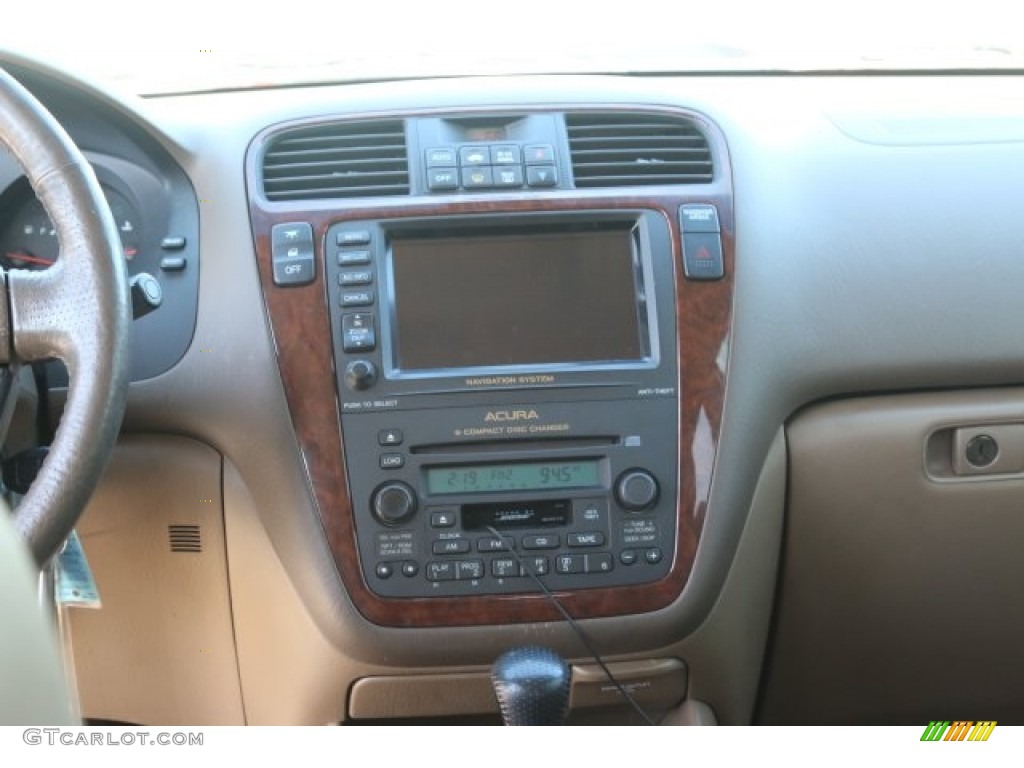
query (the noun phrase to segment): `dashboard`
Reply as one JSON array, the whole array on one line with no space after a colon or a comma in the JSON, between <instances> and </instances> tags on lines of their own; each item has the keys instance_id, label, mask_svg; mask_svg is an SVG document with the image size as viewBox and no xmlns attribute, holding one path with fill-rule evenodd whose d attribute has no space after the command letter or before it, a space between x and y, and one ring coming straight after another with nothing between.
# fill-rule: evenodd
<instances>
[{"instance_id":1,"label":"dashboard","mask_svg":"<svg viewBox=\"0 0 1024 768\"><path fill-rule=\"evenodd\" d=\"M547 644L573 663L572 723L637 723L561 611L568 612L641 707L665 723L918 723L939 707L1002 722L1024 719L1014 646L1024 635L1015 593L1024 455L1021 221L1014 211L1024 190L1024 112L1006 97L1021 85L1019 75L542 76L373 83L126 98L31 61L4 63L48 105L93 163L120 229L128 272L154 274L164 291L161 307L136 320L133 379L119 448L79 528L105 602L102 611L74 611L71 626L85 717L127 723L246 723L493 722L488 667L508 647ZM4 268L44 268L58 256L46 218L11 161L0 156L0 235ZM968 644L986 651L969 672L950 668ZM59 404L62 380L52 372L46 394Z\"/></svg>"}]
</instances>

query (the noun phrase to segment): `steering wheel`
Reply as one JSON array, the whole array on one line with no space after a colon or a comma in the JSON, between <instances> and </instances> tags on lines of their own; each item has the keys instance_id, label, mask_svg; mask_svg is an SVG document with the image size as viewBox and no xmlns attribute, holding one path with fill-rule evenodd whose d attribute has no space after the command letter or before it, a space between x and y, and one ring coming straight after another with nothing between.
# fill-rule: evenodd
<instances>
[{"instance_id":1,"label":"steering wheel","mask_svg":"<svg viewBox=\"0 0 1024 768\"><path fill-rule=\"evenodd\" d=\"M123 417L127 393L131 322L128 285L119 237L108 206L92 168L61 126L22 85L0 68L0 140L18 160L30 184L55 226L60 246L60 259L45 271L0 271L0 416L0 444L5 437L18 392L18 368L22 363L57 358L67 366L70 383L62 419L48 454L28 492L14 511L15 523L37 563L42 565L58 550L81 514L107 463Z\"/></svg>"}]
</instances>

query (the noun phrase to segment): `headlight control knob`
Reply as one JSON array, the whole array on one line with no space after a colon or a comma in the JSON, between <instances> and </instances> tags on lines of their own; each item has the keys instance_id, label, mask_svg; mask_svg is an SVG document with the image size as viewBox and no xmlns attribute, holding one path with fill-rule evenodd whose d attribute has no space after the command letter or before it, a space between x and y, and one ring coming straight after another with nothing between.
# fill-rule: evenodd
<instances>
[{"instance_id":1,"label":"headlight control knob","mask_svg":"<svg viewBox=\"0 0 1024 768\"><path fill-rule=\"evenodd\" d=\"M649 471L642 469L630 469L622 473L615 482L615 496L620 505L627 511L636 512L647 510L655 504L659 495L659 487L656 479Z\"/></svg>"},{"instance_id":2,"label":"headlight control knob","mask_svg":"<svg viewBox=\"0 0 1024 768\"><path fill-rule=\"evenodd\" d=\"M372 513L383 524L389 526L395 526L407 521L417 512L418 502L415 491L407 484L399 481L390 481L379 486L372 495Z\"/></svg>"}]
</instances>

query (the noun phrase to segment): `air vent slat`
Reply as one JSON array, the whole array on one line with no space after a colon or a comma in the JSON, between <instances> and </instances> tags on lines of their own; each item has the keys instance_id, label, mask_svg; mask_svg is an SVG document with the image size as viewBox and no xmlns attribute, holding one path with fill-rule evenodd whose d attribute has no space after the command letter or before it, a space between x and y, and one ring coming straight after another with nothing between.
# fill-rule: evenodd
<instances>
[{"instance_id":1,"label":"air vent slat","mask_svg":"<svg viewBox=\"0 0 1024 768\"><path fill-rule=\"evenodd\" d=\"M383 152L401 156L405 154L404 144L388 145L367 142L359 143L354 142L346 143L335 141L329 146L313 148L284 148L275 145L274 149L267 154L268 159L280 157L286 158L307 156L311 158L321 157L327 155L340 155L345 156L357 153L362 154Z\"/></svg>"},{"instance_id":2,"label":"air vent slat","mask_svg":"<svg viewBox=\"0 0 1024 768\"><path fill-rule=\"evenodd\" d=\"M696 162L688 163L667 161L655 159L646 159L642 157L634 161L626 162L599 162L589 163L576 175L601 174L609 170L616 169L622 173L634 172L639 174L656 173L668 174L675 173L703 173L707 163Z\"/></svg>"},{"instance_id":3,"label":"air vent slat","mask_svg":"<svg viewBox=\"0 0 1024 768\"><path fill-rule=\"evenodd\" d=\"M612 113L571 113L566 115L572 165L576 187L614 187L621 186L708 183L714 179L713 161L707 139L692 121L682 117Z\"/></svg>"},{"instance_id":4,"label":"air vent slat","mask_svg":"<svg viewBox=\"0 0 1024 768\"><path fill-rule=\"evenodd\" d=\"M272 139L264 156L262 169L264 193L269 200L290 200L405 195L409 193L409 172L404 127L400 120L325 124L285 132Z\"/></svg>"},{"instance_id":5,"label":"air vent slat","mask_svg":"<svg viewBox=\"0 0 1024 768\"><path fill-rule=\"evenodd\" d=\"M275 153L266 157L264 165L265 169L305 164L330 163L348 163L371 162L378 160L390 160L394 162L406 162L405 150L391 152L362 148L358 149L322 151L315 152Z\"/></svg>"},{"instance_id":6,"label":"air vent slat","mask_svg":"<svg viewBox=\"0 0 1024 768\"><path fill-rule=\"evenodd\" d=\"M326 167L305 164L283 168L267 169L265 176L265 183L267 188L271 188L275 182L282 180L300 182L311 179L322 179L367 178L390 176L400 180L405 178L406 173L404 167L398 167L393 164L388 168L383 168L378 165L365 167L374 169L363 172L358 171L359 166L342 166L334 165Z\"/></svg>"},{"instance_id":7,"label":"air vent slat","mask_svg":"<svg viewBox=\"0 0 1024 768\"><path fill-rule=\"evenodd\" d=\"M669 125L651 122L643 125L622 125L618 124L602 125L580 125L572 127L573 134L580 138L602 139L607 137L630 136L648 136L654 134L664 134L680 136L702 136L699 132L689 126Z\"/></svg>"},{"instance_id":8,"label":"air vent slat","mask_svg":"<svg viewBox=\"0 0 1024 768\"><path fill-rule=\"evenodd\" d=\"M351 177L369 178L383 176L395 176L400 178L406 175L405 165L392 162L385 163L368 161L362 161L358 163L350 163L312 164L306 163L270 168L265 171L265 178L268 185L273 181L279 179L286 179L296 181L302 181L308 179ZM364 172L359 168L367 168ZM314 173L308 171L319 171Z\"/></svg>"},{"instance_id":9,"label":"air vent slat","mask_svg":"<svg viewBox=\"0 0 1024 768\"><path fill-rule=\"evenodd\" d=\"M340 197L366 197L408 194L408 186L385 186L349 187L326 188L313 191L306 189L282 191L275 192L271 199L280 200L310 199ZM268 193L268 198L272 197Z\"/></svg>"},{"instance_id":10,"label":"air vent slat","mask_svg":"<svg viewBox=\"0 0 1024 768\"><path fill-rule=\"evenodd\" d=\"M646 146L657 146L669 148L678 152L708 152L708 145L706 141L696 136L680 136L670 139L664 137L634 136L626 138L617 136L613 138L578 138L573 140L573 147L576 152L595 152L619 150L630 150Z\"/></svg>"},{"instance_id":11,"label":"air vent slat","mask_svg":"<svg viewBox=\"0 0 1024 768\"><path fill-rule=\"evenodd\" d=\"M267 180L267 187L268 193L280 191L300 191L304 189L313 190L321 189L325 190L330 189L334 190L375 187L385 187L400 188L404 186L400 179L396 179L393 175L375 174L365 174L358 177L322 177L318 178L302 177L297 179Z\"/></svg>"},{"instance_id":12,"label":"air vent slat","mask_svg":"<svg viewBox=\"0 0 1024 768\"><path fill-rule=\"evenodd\" d=\"M636 162L638 158L642 161L643 157L634 150L590 150L586 152L574 153L572 157L587 164L596 163L618 162L629 163ZM649 158L656 158L669 162L683 163L694 162L708 162L708 152L704 150L668 150L663 146L649 148L645 155Z\"/></svg>"},{"instance_id":13,"label":"air vent slat","mask_svg":"<svg viewBox=\"0 0 1024 768\"><path fill-rule=\"evenodd\" d=\"M278 145L285 147L300 145L334 144L340 141L347 141L362 144L375 144L392 143L398 145L405 145L404 130L399 129L384 131L359 131L358 126L341 134L324 134L321 129L310 129L307 135L287 134L278 140Z\"/></svg>"}]
</instances>

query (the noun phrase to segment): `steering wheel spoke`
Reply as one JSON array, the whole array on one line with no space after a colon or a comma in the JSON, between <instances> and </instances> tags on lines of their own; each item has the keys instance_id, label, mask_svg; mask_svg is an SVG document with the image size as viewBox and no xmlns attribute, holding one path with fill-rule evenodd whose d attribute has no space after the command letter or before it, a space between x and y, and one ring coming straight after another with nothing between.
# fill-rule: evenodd
<instances>
[{"instance_id":1,"label":"steering wheel spoke","mask_svg":"<svg viewBox=\"0 0 1024 768\"><path fill-rule=\"evenodd\" d=\"M61 328L62 318L52 309L67 300L62 296L63 282L63 270L59 264L44 271L11 270L7 275L7 298L9 306L10 328L10 359L22 362L29 362L53 358L65 359L71 356L73 343L65 330Z\"/></svg>"},{"instance_id":2,"label":"steering wheel spoke","mask_svg":"<svg viewBox=\"0 0 1024 768\"><path fill-rule=\"evenodd\" d=\"M0 367L0 444L5 443L20 393L20 384L19 373L21 369L18 363Z\"/></svg>"}]
</instances>

